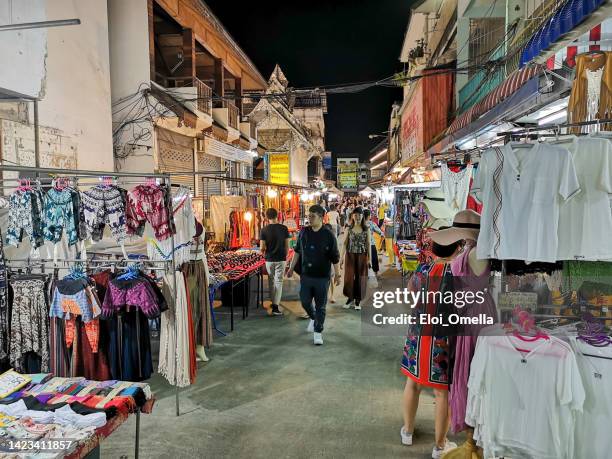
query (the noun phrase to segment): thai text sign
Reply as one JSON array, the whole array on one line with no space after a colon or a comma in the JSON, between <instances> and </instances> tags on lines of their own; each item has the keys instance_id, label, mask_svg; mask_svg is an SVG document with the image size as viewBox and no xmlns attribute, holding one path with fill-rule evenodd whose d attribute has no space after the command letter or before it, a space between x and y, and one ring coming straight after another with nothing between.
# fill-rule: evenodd
<instances>
[{"instance_id":1,"label":"thai text sign","mask_svg":"<svg viewBox=\"0 0 612 459\"><path fill-rule=\"evenodd\" d=\"M290 161L288 153L268 153L268 181L275 184L287 185L290 184Z\"/></svg>"}]
</instances>

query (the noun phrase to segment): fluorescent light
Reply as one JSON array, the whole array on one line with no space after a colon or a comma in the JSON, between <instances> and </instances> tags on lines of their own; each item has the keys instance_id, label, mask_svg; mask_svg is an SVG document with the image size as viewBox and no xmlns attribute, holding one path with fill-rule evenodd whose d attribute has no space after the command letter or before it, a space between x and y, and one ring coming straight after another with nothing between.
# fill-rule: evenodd
<instances>
[{"instance_id":1,"label":"fluorescent light","mask_svg":"<svg viewBox=\"0 0 612 459\"><path fill-rule=\"evenodd\" d=\"M387 164L387 160L383 161L372 167L371 168L370 170L374 170L379 168Z\"/></svg>"},{"instance_id":2,"label":"fluorescent light","mask_svg":"<svg viewBox=\"0 0 612 459\"><path fill-rule=\"evenodd\" d=\"M386 148L384 149L370 158L370 162L372 162L379 158L386 153L387 153L388 149Z\"/></svg>"},{"instance_id":3,"label":"fluorescent light","mask_svg":"<svg viewBox=\"0 0 612 459\"><path fill-rule=\"evenodd\" d=\"M567 109L563 109L559 111L543 117L538 120L538 124L539 126L547 124L559 119L565 118L567 115Z\"/></svg>"}]
</instances>

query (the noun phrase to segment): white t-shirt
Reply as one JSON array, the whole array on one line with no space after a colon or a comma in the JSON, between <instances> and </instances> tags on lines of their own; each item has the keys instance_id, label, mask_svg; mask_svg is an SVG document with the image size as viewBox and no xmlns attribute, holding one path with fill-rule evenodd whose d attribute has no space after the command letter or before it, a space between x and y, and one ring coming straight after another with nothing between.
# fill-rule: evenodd
<instances>
[{"instance_id":1,"label":"white t-shirt","mask_svg":"<svg viewBox=\"0 0 612 459\"><path fill-rule=\"evenodd\" d=\"M569 199L580 191L578 180L571 154L566 148L541 143L537 143L529 147L511 147L512 143L500 148L499 152L494 149L487 150L481 158L478 172L471 187L483 204L483 210L477 248L478 259L514 259L528 261L553 262L557 260L559 209L561 202Z\"/></svg>"},{"instance_id":2,"label":"white t-shirt","mask_svg":"<svg viewBox=\"0 0 612 459\"><path fill-rule=\"evenodd\" d=\"M586 395L582 414L577 415L575 434L575 445L576 457L583 458L609 458L612 450L612 436L610 431L612 420L612 346L600 347L595 347L579 341L574 336L570 342L576 350L576 357ZM600 356L601 358L591 356Z\"/></svg>"},{"instance_id":3,"label":"white t-shirt","mask_svg":"<svg viewBox=\"0 0 612 459\"><path fill-rule=\"evenodd\" d=\"M484 336L479 338L474 357L471 364L468 386L468 403L466 413L466 423L475 427L475 439L484 449L484 457L530 457L542 459L574 458L574 430L576 413L582 410L585 395L574 353L567 344L552 336L545 340L526 342L509 335L498 336ZM525 353L517 349L530 351Z\"/></svg>"},{"instance_id":4,"label":"white t-shirt","mask_svg":"<svg viewBox=\"0 0 612 459\"><path fill-rule=\"evenodd\" d=\"M336 211L333 210L329 212L328 213L329 224L334 226L338 226L339 224L339 213Z\"/></svg>"},{"instance_id":5,"label":"white t-shirt","mask_svg":"<svg viewBox=\"0 0 612 459\"><path fill-rule=\"evenodd\" d=\"M559 145L569 150L572 154L581 190L579 194L570 200L561 203L558 233L559 240L557 256L558 260L612 260L612 211L610 207L609 196L612 191L612 144L608 139L589 137L575 137L567 142Z\"/></svg>"}]
</instances>

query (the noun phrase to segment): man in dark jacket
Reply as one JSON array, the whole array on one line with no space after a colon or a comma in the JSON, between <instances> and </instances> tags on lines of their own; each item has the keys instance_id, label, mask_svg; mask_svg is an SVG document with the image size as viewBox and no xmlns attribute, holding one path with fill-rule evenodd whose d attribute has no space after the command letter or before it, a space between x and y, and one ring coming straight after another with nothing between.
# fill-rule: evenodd
<instances>
[{"instance_id":1,"label":"man in dark jacket","mask_svg":"<svg viewBox=\"0 0 612 459\"><path fill-rule=\"evenodd\" d=\"M313 338L316 345L323 345L322 333L326 312L327 298L331 274L331 267L333 263L335 275L334 281L338 286L340 282L340 272L338 264L340 256L336 238L329 230L323 227L323 218L326 212L320 205L314 205L309 208L308 215L310 226L305 228L300 232L295 250L295 254L287 275L290 278L299 262L300 286L300 300L304 309L311 318L307 331L314 332Z\"/></svg>"}]
</instances>

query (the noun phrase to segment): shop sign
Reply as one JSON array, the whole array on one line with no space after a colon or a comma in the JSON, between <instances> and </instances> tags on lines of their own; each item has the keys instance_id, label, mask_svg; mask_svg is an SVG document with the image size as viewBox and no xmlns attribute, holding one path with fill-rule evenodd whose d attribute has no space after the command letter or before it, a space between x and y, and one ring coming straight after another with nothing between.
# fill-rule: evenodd
<instances>
[{"instance_id":1,"label":"shop sign","mask_svg":"<svg viewBox=\"0 0 612 459\"><path fill-rule=\"evenodd\" d=\"M243 150L209 137L205 137L204 141L205 143L205 153L210 155L219 157L229 161L240 162L252 164L253 158L250 152Z\"/></svg>"},{"instance_id":2,"label":"shop sign","mask_svg":"<svg viewBox=\"0 0 612 459\"><path fill-rule=\"evenodd\" d=\"M266 153L267 161L267 178L270 183L286 185L290 184L290 161L288 153Z\"/></svg>"},{"instance_id":3,"label":"shop sign","mask_svg":"<svg viewBox=\"0 0 612 459\"><path fill-rule=\"evenodd\" d=\"M348 163L343 164L338 164L338 183L341 189L357 188L358 184L358 167L359 167L357 163Z\"/></svg>"},{"instance_id":4,"label":"shop sign","mask_svg":"<svg viewBox=\"0 0 612 459\"><path fill-rule=\"evenodd\" d=\"M400 145L401 151L401 165L407 165L408 161L423 151L423 121L422 117L423 111L421 82L419 81L414 89L411 99L405 107L401 117Z\"/></svg>"},{"instance_id":5,"label":"shop sign","mask_svg":"<svg viewBox=\"0 0 612 459\"><path fill-rule=\"evenodd\" d=\"M322 167L326 170L330 170L332 167L332 159L331 152L329 151L325 151L324 153L323 151L322 163Z\"/></svg>"}]
</instances>

